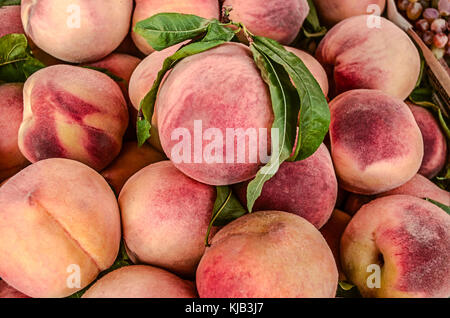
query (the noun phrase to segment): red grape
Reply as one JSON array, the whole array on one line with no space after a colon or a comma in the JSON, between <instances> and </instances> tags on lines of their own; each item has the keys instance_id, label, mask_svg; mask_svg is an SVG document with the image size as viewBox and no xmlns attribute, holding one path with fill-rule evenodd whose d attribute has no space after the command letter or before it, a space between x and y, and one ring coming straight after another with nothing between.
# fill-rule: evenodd
<instances>
[{"instance_id":1,"label":"red grape","mask_svg":"<svg viewBox=\"0 0 450 318\"><path fill-rule=\"evenodd\" d=\"M423 35L422 34L422 38L425 44L427 45L431 45L433 43L434 33L430 31L425 31Z\"/></svg>"},{"instance_id":2,"label":"red grape","mask_svg":"<svg viewBox=\"0 0 450 318\"><path fill-rule=\"evenodd\" d=\"M421 15L423 11L423 7L420 2L410 2L407 8L407 15L410 20L414 21L420 18Z\"/></svg>"},{"instance_id":3,"label":"red grape","mask_svg":"<svg viewBox=\"0 0 450 318\"><path fill-rule=\"evenodd\" d=\"M447 24L446 20L440 18L433 21L431 25L431 30L434 32L439 33L444 32L447 28Z\"/></svg>"},{"instance_id":4,"label":"red grape","mask_svg":"<svg viewBox=\"0 0 450 318\"><path fill-rule=\"evenodd\" d=\"M397 5L398 3L398 8L402 11L406 11L408 6L409 2L408 0L398 0Z\"/></svg>"},{"instance_id":5,"label":"red grape","mask_svg":"<svg viewBox=\"0 0 450 318\"><path fill-rule=\"evenodd\" d=\"M448 36L443 33L438 33L434 35L433 40L433 45L437 48L444 48L448 42Z\"/></svg>"},{"instance_id":6,"label":"red grape","mask_svg":"<svg viewBox=\"0 0 450 318\"><path fill-rule=\"evenodd\" d=\"M423 17L430 23L432 23L434 20L439 18L440 14L438 10L434 8L428 8L424 10Z\"/></svg>"},{"instance_id":7,"label":"red grape","mask_svg":"<svg viewBox=\"0 0 450 318\"><path fill-rule=\"evenodd\" d=\"M422 32L429 30L430 26L429 22L428 21L424 19L421 19L417 21L415 25L418 30Z\"/></svg>"}]
</instances>

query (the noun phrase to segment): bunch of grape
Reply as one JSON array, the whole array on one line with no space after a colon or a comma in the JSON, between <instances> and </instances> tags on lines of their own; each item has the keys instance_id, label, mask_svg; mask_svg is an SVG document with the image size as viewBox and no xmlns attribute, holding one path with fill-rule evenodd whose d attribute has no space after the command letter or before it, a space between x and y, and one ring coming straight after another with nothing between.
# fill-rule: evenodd
<instances>
[{"instance_id":1,"label":"bunch of grape","mask_svg":"<svg viewBox=\"0 0 450 318\"><path fill-rule=\"evenodd\" d=\"M449 22L450 12L450 0L399 0L396 2L401 13L410 20L415 27L416 32L420 35L424 42L426 44L430 47L435 56L439 59L444 57L448 60L450 57L450 51L449 34L450 26Z\"/></svg>"}]
</instances>

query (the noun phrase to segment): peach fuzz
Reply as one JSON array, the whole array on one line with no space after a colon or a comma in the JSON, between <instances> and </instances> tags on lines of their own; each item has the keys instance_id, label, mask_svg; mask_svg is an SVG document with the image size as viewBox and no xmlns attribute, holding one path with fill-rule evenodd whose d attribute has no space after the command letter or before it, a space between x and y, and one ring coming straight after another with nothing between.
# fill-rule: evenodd
<instances>
[{"instance_id":1,"label":"peach fuzz","mask_svg":"<svg viewBox=\"0 0 450 318\"><path fill-rule=\"evenodd\" d=\"M133 0L98 0L94 1L86 0L23 0L21 7L22 22L26 33L38 47L53 56L66 62L81 63L98 60L113 52L125 38L129 30L133 4Z\"/></svg>"},{"instance_id":2,"label":"peach fuzz","mask_svg":"<svg viewBox=\"0 0 450 318\"><path fill-rule=\"evenodd\" d=\"M141 147L138 146L137 142L128 142L124 144L120 154L108 167L101 172L102 175L114 190L116 194L119 194L123 186L129 178L140 170L151 164L164 160L164 156L160 153L148 145L145 144Z\"/></svg>"},{"instance_id":3,"label":"peach fuzz","mask_svg":"<svg viewBox=\"0 0 450 318\"><path fill-rule=\"evenodd\" d=\"M21 18L21 10L20 5L15 5L11 6L6 6L0 7L0 21L2 21L0 24L0 38L8 34L17 33L24 33Z\"/></svg>"},{"instance_id":4,"label":"peach fuzz","mask_svg":"<svg viewBox=\"0 0 450 318\"><path fill-rule=\"evenodd\" d=\"M17 83L0 85L0 129L1 133L0 138L0 182L10 177L28 165L29 163L19 150L18 143L18 133L23 114L23 84Z\"/></svg>"},{"instance_id":5,"label":"peach fuzz","mask_svg":"<svg viewBox=\"0 0 450 318\"><path fill-rule=\"evenodd\" d=\"M197 298L196 292L192 282L183 280L173 274L158 268L150 266L138 265L127 266L113 271L104 276L88 289L82 298Z\"/></svg>"},{"instance_id":6,"label":"peach fuzz","mask_svg":"<svg viewBox=\"0 0 450 318\"><path fill-rule=\"evenodd\" d=\"M329 91L329 86L327 74L325 70L322 66L314 57L307 53L301 50L295 48L289 47L285 47L286 50L290 52L295 54L299 58L300 58L316 80L320 86L325 96L327 96Z\"/></svg>"},{"instance_id":7,"label":"peach fuzz","mask_svg":"<svg viewBox=\"0 0 450 318\"><path fill-rule=\"evenodd\" d=\"M183 276L193 277L198 263L205 249L205 238L216 198L216 192L215 188L195 181L189 178L176 169L170 161L163 161L149 166L141 170L127 181L119 196L119 203L122 214L123 234L126 245L132 257L138 262L157 266L166 269Z\"/></svg>"},{"instance_id":8,"label":"peach fuzz","mask_svg":"<svg viewBox=\"0 0 450 318\"><path fill-rule=\"evenodd\" d=\"M26 158L32 162L54 157L73 159L84 163L99 171L106 167L119 153L122 145L122 138L128 125L128 115L126 103L119 86L108 76L100 72L84 68L66 65L57 65L45 68L35 73L25 82L24 91L24 116L19 132L19 148Z\"/></svg>"},{"instance_id":9,"label":"peach fuzz","mask_svg":"<svg viewBox=\"0 0 450 318\"><path fill-rule=\"evenodd\" d=\"M337 181L330 154L327 148L322 144L314 155L305 160L296 162L284 162L275 176L264 184L261 195L256 201L254 207L254 211L269 210L275 210L293 213L302 217L311 223L317 228L321 228L329 219L335 207L337 196ZM246 197L249 181L234 186L235 192L245 207L247 203Z\"/></svg>"},{"instance_id":10,"label":"peach fuzz","mask_svg":"<svg viewBox=\"0 0 450 318\"><path fill-rule=\"evenodd\" d=\"M113 192L105 181L98 173L81 163L66 159L48 159L29 166L13 177L0 188L0 272L0 276L5 282L21 292L35 298L58 297L66 297L89 285L99 273L112 265L117 255L121 236L119 208ZM78 267L81 280L80 288L69 286L67 282Z\"/></svg>"},{"instance_id":11,"label":"peach fuzz","mask_svg":"<svg viewBox=\"0 0 450 318\"><path fill-rule=\"evenodd\" d=\"M341 255L342 265L347 276L358 288L364 297L392 298L407 297L431 297L448 298L450 294L450 222L450 216L443 210L433 204L412 196L396 195L377 199L366 205L353 217L342 236L341 245ZM367 281L375 272L368 270L368 265L377 264L381 267L380 278L380 288L371 288L367 285Z\"/></svg>"},{"instance_id":12,"label":"peach fuzz","mask_svg":"<svg viewBox=\"0 0 450 318\"><path fill-rule=\"evenodd\" d=\"M254 35L271 38L284 45L289 45L295 40L310 10L307 0L285 0L281 1L277 0L225 0L222 7L231 7L230 19L235 22L243 23Z\"/></svg>"},{"instance_id":13,"label":"peach fuzz","mask_svg":"<svg viewBox=\"0 0 450 318\"><path fill-rule=\"evenodd\" d=\"M342 235L351 219L351 216L341 211L336 209L333 213L330 219L320 230L321 233L327 242L332 252L336 262L338 268L339 274L339 281L346 281L346 277L342 269L340 262L340 243Z\"/></svg>"},{"instance_id":14,"label":"peach fuzz","mask_svg":"<svg viewBox=\"0 0 450 318\"><path fill-rule=\"evenodd\" d=\"M228 43L205 52L184 59L173 68L161 87L158 95L156 113L157 125L162 146L167 156L175 162L175 166L188 176L200 182L212 185L227 185L246 181L254 177L259 169L261 149L253 149L247 137L243 143L229 135L228 142L219 139L215 144L216 159L207 150L212 147L211 142L205 138L201 141L204 152L201 159L195 147L190 146L196 133L194 121L201 121L203 133L214 127L215 132L219 131L225 140L227 130L231 129L235 131L253 129L258 133L263 130L268 132L267 143L261 140L256 145L266 144L270 152L270 133L273 121L273 112L268 88L262 78L259 70L254 62L251 52L244 44ZM183 130L183 135L178 137L179 130ZM223 154L223 160L216 158ZM202 163L195 163L199 158ZM173 137L174 132L177 136Z\"/></svg>"},{"instance_id":15,"label":"peach fuzz","mask_svg":"<svg viewBox=\"0 0 450 318\"><path fill-rule=\"evenodd\" d=\"M377 195L377 197L381 197L393 195L408 195L424 199L431 199L446 205L450 206L450 193L442 189L425 177L417 173L411 180L397 188L381 194ZM345 211L353 215L365 204L367 204L375 198L374 196L367 196L355 194L350 194L346 203Z\"/></svg>"},{"instance_id":16,"label":"peach fuzz","mask_svg":"<svg viewBox=\"0 0 450 318\"><path fill-rule=\"evenodd\" d=\"M341 0L337 1L323 0L313 0L315 5L321 22L328 26L332 26L336 24L341 21L351 17L356 16L368 14L383 13L384 9L386 5L386 0ZM377 5L381 12L374 12L373 10L369 10L370 5Z\"/></svg>"},{"instance_id":17,"label":"peach fuzz","mask_svg":"<svg viewBox=\"0 0 450 318\"><path fill-rule=\"evenodd\" d=\"M132 23L134 29L137 23L160 13L171 13L192 14L208 19L219 19L220 15L219 4L218 0L185 0L181 1L177 0L136 0L136 5L133 16ZM133 31L132 33L132 37L139 50L146 55L147 55L155 51L142 36Z\"/></svg>"},{"instance_id":18,"label":"peach fuzz","mask_svg":"<svg viewBox=\"0 0 450 318\"><path fill-rule=\"evenodd\" d=\"M4 299L6 298L13 299L26 298L30 298L30 297L16 290L10 286L4 281L0 279L0 299Z\"/></svg>"},{"instance_id":19,"label":"peach fuzz","mask_svg":"<svg viewBox=\"0 0 450 318\"><path fill-rule=\"evenodd\" d=\"M341 185L344 189L354 193L371 195L385 192L393 189L412 179L419 169L423 158L423 142L421 133L408 106L403 101L376 90L353 90L340 95L330 103L331 118L330 133L333 162Z\"/></svg>"},{"instance_id":20,"label":"peach fuzz","mask_svg":"<svg viewBox=\"0 0 450 318\"><path fill-rule=\"evenodd\" d=\"M424 144L424 156L419 173L430 179L434 178L445 166L447 159L447 142L439 124L431 112L424 108L407 102L422 133Z\"/></svg>"},{"instance_id":21,"label":"peach fuzz","mask_svg":"<svg viewBox=\"0 0 450 318\"><path fill-rule=\"evenodd\" d=\"M276 211L264 211L245 215L222 228L213 238L211 247L207 248L197 270L196 282L198 292L201 298L304 298L315 297L322 298L335 297L338 280L338 273L332 253L325 240L317 229L304 219L300 217L289 213Z\"/></svg>"},{"instance_id":22,"label":"peach fuzz","mask_svg":"<svg viewBox=\"0 0 450 318\"><path fill-rule=\"evenodd\" d=\"M369 27L368 19L374 18L367 15L363 15L346 19L335 26L325 35L316 52L316 57L327 71L333 88L331 92L334 96L352 89L378 89L403 100L410 95L416 84L420 71L420 57L418 51L405 32L385 18L380 18L380 28Z\"/></svg>"}]
</instances>

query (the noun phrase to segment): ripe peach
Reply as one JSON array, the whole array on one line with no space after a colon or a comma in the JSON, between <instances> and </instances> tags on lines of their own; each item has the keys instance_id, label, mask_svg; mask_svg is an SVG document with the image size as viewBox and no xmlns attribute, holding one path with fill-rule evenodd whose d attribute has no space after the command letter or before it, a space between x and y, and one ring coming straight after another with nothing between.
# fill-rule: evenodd
<instances>
[{"instance_id":1,"label":"ripe peach","mask_svg":"<svg viewBox=\"0 0 450 318\"><path fill-rule=\"evenodd\" d=\"M104 170L101 173L102 175L112 187L117 195L119 194L126 181L133 175L145 167L153 163L164 160L164 156L145 143L142 147L138 146L137 142L128 142L123 145L122 150L118 157Z\"/></svg>"},{"instance_id":2,"label":"ripe peach","mask_svg":"<svg viewBox=\"0 0 450 318\"><path fill-rule=\"evenodd\" d=\"M333 255L325 240L317 229L304 219L290 213L274 211L265 211L248 214L232 222L220 230L212 240L212 246L206 250L197 270L197 287L200 297L205 298L280 298L335 297L338 280L338 274Z\"/></svg>"},{"instance_id":3,"label":"ripe peach","mask_svg":"<svg viewBox=\"0 0 450 318\"><path fill-rule=\"evenodd\" d=\"M341 0L337 1L321 0L314 0L314 3L318 12L320 19L320 21L328 26L332 26L341 21L351 17L360 15L377 13L379 12L373 12L373 10L369 10L369 5L377 5L380 10L380 14L383 12L386 5L386 0L360 0L356 1L352 0Z\"/></svg>"},{"instance_id":4,"label":"ripe peach","mask_svg":"<svg viewBox=\"0 0 450 318\"><path fill-rule=\"evenodd\" d=\"M84 0L23 0L21 7L22 22L26 33L39 48L59 59L69 62L80 63L99 60L112 52L118 47L129 31L133 2L132 0L98 0L94 1Z\"/></svg>"},{"instance_id":5,"label":"ripe peach","mask_svg":"<svg viewBox=\"0 0 450 318\"><path fill-rule=\"evenodd\" d=\"M402 101L377 90L353 90L340 95L330 103L331 117L330 134L333 160L341 186L348 191L360 194L377 194L391 190L409 181L419 170L423 157L423 143L421 133L408 106Z\"/></svg>"},{"instance_id":6,"label":"ripe peach","mask_svg":"<svg viewBox=\"0 0 450 318\"><path fill-rule=\"evenodd\" d=\"M327 74L325 70L322 66L314 57L307 53L301 50L295 48L289 47L285 47L287 51L293 53L302 60L305 65L309 70L319 84L325 96L328 96L329 86Z\"/></svg>"},{"instance_id":7,"label":"ripe peach","mask_svg":"<svg viewBox=\"0 0 450 318\"><path fill-rule=\"evenodd\" d=\"M137 23L159 13L172 13L193 14L208 19L212 19L214 18L219 19L219 5L218 0L186 0L182 1L176 0L136 0L136 7L133 16L132 23L134 28ZM137 47L146 55L147 55L155 51L154 50L143 37L135 32L132 32L132 37Z\"/></svg>"},{"instance_id":8,"label":"ripe peach","mask_svg":"<svg viewBox=\"0 0 450 318\"><path fill-rule=\"evenodd\" d=\"M193 276L198 263L205 249L205 238L216 198L215 188L195 181L185 176L169 161L163 161L146 167L129 179L123 188L119 196L119 204L121 209L124 239L132 258L139 262L157 266L185 276Z\"/></svg>"},{"instance_id":9,"label":"ripe peach","mask_svg":"<svg viewBox=\"0 0 450 318\"><path fill-rule=\"evenodd\" d=\"M22 154L18 146L18 133L23 114L23 84L16 83L0 85L0 129L1 133L0 138L0 182L5 179L10 177L28 165L29 163Z\"/></svg>"},{"instance_id":10,"label":"ripe peach","mask_svg":"<svg viewBox=\"0 0 450 318\"><path fill-rule=\"evenodd\" d=\"M358 288L362 295L366 297L439 297L446 298L450 296L450 223L450 216L442 209L424 200L411 196L395 195L377 199L366 205L353 217L342 236L341 245L341 255L342 265L347 276ZM379 279L376 279L376 266L379 265ZM376 284L378 280L379 286L371 286L368 282Z\"/></svg>"},{"instance_id":11,"label":"ripe peach","mask_svg":"<svg viewBox=\"0 0 450 318\"><path fill-rule=\"evenodd\" d=\"M430 179L434 178L444 167L447 159L447 144L445 136L442 132L439 124L434 117L431 112L422 107L409 103L408 104L422 133L424 144L424 156L419 173Z\"/></svg>"},{"instance_id":12,"label":"ripe peach","mask_svg":"<svg viewBox=\"0 0 450 318\"><path fill-rule=\"evenodd\" d=\"M19 4L14 6L8 6L0 7L0 21L2 21L0 25L0 38L8 34L17 33L24 33L21 18L21 9Z\"/></svg>"},{"instance_id":13,"label":"ripe peach","mask_svg":"<svg viewBox=\"0 0 450 318\"><path fill-rule=\"evenodd\" d=\"M342 267L340 263L340 242L342 235L351 219L351 216L341 211L336 209L333 213L329 221L322 227L320 231L323 236L327 242L332 252L336 262L338 268L340 281L346 281L346 277L342 270Z\"/></svg>"},{"instance_id":14,"label":"ripe peach","mask_svg":"<svg viewBox=\"0 0 450 318\"><path fill-rule=\"evenodd\" d=\"M287 45L291 44L296 38L305 20L309 13L310 9L307 0L286 0L282 1L274 0L224 0L223 7L231 7L230 19L235 22L241 22L254 34L260 36L264 36L275 40L282 44Z\"/></svg>"},{"instance_id":15,"label":"ripe peach","mask_svg":"<svg viewBox=\"0 0 450 318\"><path fill-rule=\"evenodd\" d=\"M71 295L91 283L99 273L112 265L117 255L121 236L119 210L114 194L104 179L95 171L81 163L65 159L48 159L29 166L14 176L0 188L0 272L0 276L5 282L21 292L32 297L63 297Z\"/></svg>"},{"instance_id":16,"label":"ripe peach","mask_svg":"<svg viewBox=\"0 0 450 318\"><path fill-rule=\"evenodd\" d=\"M161 144L166 154L183 173L200 182L212 185L227 185L247 181L255 176L261 164L261 145L266 146L270 152L270 133L273 121L273 112L268 88L254 62L252 54L245 45L234 43L228 43L205 52L184 59L174 67L161 87L157 100L156 117ZM207 140L209 132L217 135L214 141ZM253 133L259 138L259 142L252 137L247 137ZM200 136L204 130L206 137ZM214 145L214 151L208 151Z\"/></svg>"},{"instance_id":17,"label":"ripe peach","mask_svg":"<svg viewBox=\"0 0 450 318\"><path fill-rule=\"evenodd\" d=\"M317 58L327 71L330 78L330 82L333 86L332 93L336 95L352 89L378 89L403 100L408 96L415 87L420 71L420 57L418 51L405 32L388 20L381 17L379 28L375 25L371 25L369 19L374 18L367 15L363 15L346 19L338 24L329 31L320 43L316 53Z\"/></svg>"},{"instance_id":18,"label":"ripe peach","mask_svg":"<svg viewBox=\"0 0 450 318\"><path fill-rule=\"evenodd\" d=\"M19 147L26 158L32 162L44 159L57 157L78 160L90 166L99 171L105 167L117 156L120 151L123 136L128 124L128 114L124 97L118 85L106 75L100 72L84 68L66 65L57 65L42 69L29 77L24 86L24 116L19 132Z\"/></svg>"},{"instance_id":19,"label":"ripe peach","mask_svg":"<svg viewBox=\"0 0 450 318\"><path fill-rule=\"evenodd\" d=\"M296 162L284 162L275 176L265 183L261 195L256 201L253 209L257 211L266 210L274 210L290 212L298 215L304 218L311 223L317 228L321 228L329 219L335 206L337 195L337 182L330 153L323 143L314 155L305 160ZM235 186L236 193L243 204L248 204L246 199L248 182L244 182Z\"/></svg>"},{"instance_id":20,"label":"ripe peach","mask_svg":"<svg viewBox=\"0 0 450 318\"><path fill-rule=\"evenodd\" d=\"M16 290L10 286L4 281L0 279L0 299L5 298L12 298L16 299L21 298L30 298L30 297Z\"/></svg>"},{"instance_id":21,"label":"ripe peach","mask_svg":"<svg viewBox=\"0 0 450 318\"><path fill-rule=\"evenodd\" d=\"M196 292L192 282L185 281L171 273L155 267L140 265L133 265L120 268L109 273L103 277L90 287L83 296L83 298L196 298Z\"/></svg>"}]
</instances>

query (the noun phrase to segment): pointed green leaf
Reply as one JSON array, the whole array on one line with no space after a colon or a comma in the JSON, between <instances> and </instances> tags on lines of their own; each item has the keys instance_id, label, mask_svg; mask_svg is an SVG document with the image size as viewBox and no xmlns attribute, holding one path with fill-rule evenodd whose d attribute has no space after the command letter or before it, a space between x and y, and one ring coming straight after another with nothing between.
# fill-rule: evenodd
<instances>
[{"instance_id":1,"label":"pointed green leaf","mask_svg":"<svg viewBox=\"0 0 450 318\"><path fill-rule=\"evenodd\" d=\"M450 206L436 201L428 198L426 200L431 203L439 207L449 214L450 214Z\"/></svg>"},{"instance_id":2,"label":"pointed green leaf","mask_svg":"<svg viewBox=\"0 0 450 318\"><path fill-rule=\"evenodd\" d=\"M174 45L197 37L207 32L208 26L211 21L194 15L175 13L161 13L153 16L136 24L134 31L146 39L146 40L153 49L159 51Z\"/></svg>"},{"instance_id":3,"label":"pointed green leaf","mask_svg":"<svg viewBox=\"0 0 450 318\"><path fill-rule=\"evenodd\" d=\"M298 95L290 80L289 76L283 67L275 63L263 53L258 45L252 44L251 49L256 63L261 72L262 77L269 87L274 115L273 130L278 131L278 138L276 139L272 135L272 154L269 163L258 172L254 180L250 182L247 188L247 209L252 212L254 204L257 199L261 194L262 189L265 183L273 177L278 171L280 166L285 160L289 158L295 143L297 124L297 120L299 109L299 102Z\"/></svg>"}]
</instances>

